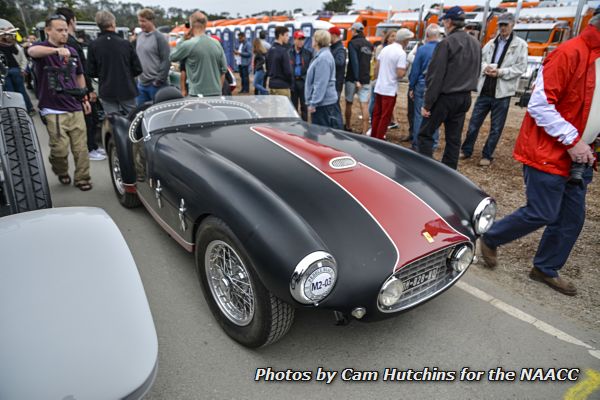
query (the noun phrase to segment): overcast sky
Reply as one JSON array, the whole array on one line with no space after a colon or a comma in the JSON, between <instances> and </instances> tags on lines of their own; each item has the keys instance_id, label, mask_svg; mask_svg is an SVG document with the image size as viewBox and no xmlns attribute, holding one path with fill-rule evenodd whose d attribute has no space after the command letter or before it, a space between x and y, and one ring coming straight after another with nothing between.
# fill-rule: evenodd
<instances>
[{"instance_id":1,"label":"overcast sky","mask_svg":"<svg viewBox=\"0 0 600 400\"><path fill-rule=\"evenodd\" d=\"M227 11L233 16L237 15L238 11L242 16L248 15L262 11L275 9L280 10L292 10L296 8L302 8L306 12L311 12L322 7L323 0L305 0L301 1L293 0L252 0L248 1L230 0L205 0L200 2L197 0L146 0L141 3L148 5L156 4L161 6L166 9L170 7L176 7L186 9L190 9L199 8L212 13ZM388 9L391 4L396 9L401 9L418 7L423 2L427 5L438 2L434 0L404 0L391 2L384 0L354 0L354 8L360 9L369 6L381 9ZM483 5L484 0L479 1L475 0L448 0L443 3L447 5L464 4L479 4ZM499 3L499 0L492 0L492 5Z\"/></svg>"}]
</instances>

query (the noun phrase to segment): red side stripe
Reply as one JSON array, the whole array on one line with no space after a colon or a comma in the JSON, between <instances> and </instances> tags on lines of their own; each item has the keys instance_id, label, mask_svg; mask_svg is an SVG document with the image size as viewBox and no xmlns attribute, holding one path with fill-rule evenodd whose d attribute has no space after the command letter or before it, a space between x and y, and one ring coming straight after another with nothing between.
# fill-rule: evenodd
<instances>
[{"instance_id":1,"label":"red side stripe","mask_svg":"<svg viewBox=\"0 0 600 400\"><path fill-rule=\"evenodd\" d=\"M469 239L455 230L429 206L406 188L382 174L360 163L355 167L345 170L335 170L329 166L329 160L347 154L302 137L267 127L252 127L253 131L291 153L322 173L344 190L364 208L387 235L397 252L397 261L393 268L394 272L403 266L425 255L458 242L463 242ZM433 244L427 240L427 236L433 237Z\"/></svg>"}]
</instances>

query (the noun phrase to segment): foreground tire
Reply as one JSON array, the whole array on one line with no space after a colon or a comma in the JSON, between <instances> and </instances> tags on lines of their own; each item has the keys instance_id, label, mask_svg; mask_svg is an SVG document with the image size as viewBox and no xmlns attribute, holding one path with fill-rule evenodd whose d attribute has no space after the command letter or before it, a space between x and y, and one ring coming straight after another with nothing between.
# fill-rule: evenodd
<instances>
[{"instance_id":1,"label":"foreground tire","mask_svg":"<svg viewBox=\"0 0 600 400\"><path fill-rule=\"evenodd\" d=\"M42 155L33 124L24 109L18 108L1 108L0 114L0 216L52 207L51 198L44 166Z\"/></svg>"},{"instance_id":2,"label":"foreground tire","mask_svg":"<svg viewBox=\"0 0 600 400\"><path fill-rule=\"evenodd\" d=\"M294 308L276 297L266 289L259 279L245 250L230 228L223 221L210 216L201 225L197 233L196 248L196 263L200 280L206 300L213 314L227 334L242 345L253 348L268 345L278 340L285 335L293 323L294 315Z\"/></svg>"},{"instance_id":3,"label":"foreground tire","mask_svg":"<svg viewBox=\"0 0 600 400\"><path fill-rule=\"evenodd\" d=\"M108 157L111 180L116 194L120 204L127 208L134 208L140 206L141 202L137 194L138 193L129 193L125 191L125 187L122 180L120 167L120 163L114 140L110 137L109 137L106 144L106 149Z\"/></svg>"}]
</instances>

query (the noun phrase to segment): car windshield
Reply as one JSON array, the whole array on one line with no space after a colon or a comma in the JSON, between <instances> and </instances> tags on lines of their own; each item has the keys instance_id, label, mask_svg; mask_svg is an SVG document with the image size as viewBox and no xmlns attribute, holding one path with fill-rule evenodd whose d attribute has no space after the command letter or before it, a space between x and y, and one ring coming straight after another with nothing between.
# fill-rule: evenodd
<instances>
[{"instance_id":1,"label":"car windshield","mask_svg":"<svg viewBox=\"0 0 600 400\"><path fill-rule=\"evenodd\" d=\"M144 114L144 127L148 133L166 128L187 125L218 123L227 121L231 123L238 121L270 119L280 119L299 118L298 114L287 97L281 96L225 96L221 97L187 98L158 104L149 108Z\"/></svg>"},{"instance_id":2,"label":"car windshield","mask_svg":"<svg viewBox=\"0 0 600 400\"><path fill-rule=\"evenodd\" d=\"M516 35L529 43L531 42L538 43L547 43L550 37L552 30L515 30Z\"/></svg>"}]
</instances>

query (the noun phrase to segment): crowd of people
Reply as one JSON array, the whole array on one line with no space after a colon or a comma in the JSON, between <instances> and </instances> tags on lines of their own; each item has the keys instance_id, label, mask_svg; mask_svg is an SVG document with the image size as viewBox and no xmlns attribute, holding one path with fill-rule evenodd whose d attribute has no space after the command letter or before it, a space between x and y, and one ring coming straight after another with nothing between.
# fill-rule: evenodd
<instances>
[{"instance_id":1,"label":"crowd of people","mask_svg":"<svg viewBox=\"0 0 600 400\"><path fill-rule=\"evenodd\" d=\"M406 49L414 34L406 28L387 32L381 44L374 46L367 40L361 22L351 25L352 37L346 49L343 45L339 27L315 31L311 50L306 45L303 31L294 32L292 45L287 27L276 27L274 43L267 42L263 32L251 42L242 32L234 55L241 82L240 94L250 93L250 76L252 71L254 94L287 96L304 121L332 128L352 130L353 104L358 97L361 122L360 132L385 141L388 129L395 125L394 112L401 79L408 75L409 133L402 140L411 142L412 149L429 158L440 144L439 127L444 124L444 150L441 163L456 170L459 161L473 156L474 146L484 119L491 112L491 127L479 163L481 167L489 166L503 130L512 97L527 66L527 43L512 32L516 19L508 12L498 18L498 35L482 48L476 38L465 30L465 12L459 7L451 7L440 17L445 38L439 25L432 24L427 27L424 39L407 54ZM71 184L67 158L70 148L75 160L74 184L81 190L92 189L88 161L105 158L105 152L96 144L94 111L99 100L106 113L130 113L135 107L153 99L158 91L169 84L169 71L173 62L180 62L182 93L191 96L216 96L228 93L230 72L220 38L206 35L207 16L197 11L189 17L190 30L172 52L164 35L156 30L153 10L143 9L138 12L139 31L134 44L116 34L115 16L106 10L97 13L96 22L101 31L97 39L89 44L87 60L75 36L76 19L72 10L61 8L45 22L47 40L29 45L26 54L34 60L39 112L45 120L50 138L50 163L61 184ZM559 277L558 272L565 263L582 227L585 216L585 195L595 161L592 145L600 132L599 101L594 102L597 85L596 75L588 76L600 54L600 6L589 24L579 36L560 46L547 57L539 71L514 152L515 158L522 163L528 204L498 222L482 239L483 259L490 268L496 267L498 247L545 226L530 276L567 295L576 294L575 286ZM6 89L23 93L29 111L34 110L22 80L24 54L10 39L10 34L2 34L0 42L0 55L7 60ZM79 98L52 88L49 70L70 65L63 89L82 89L86 94ZM461 143L466 114L470 110L473 91L477 93L465 140ZM91 78L99 78L98 95L91 83ZM342 91L345 99L345 114L341 109Z\"/></svg>"}]
</instances>

